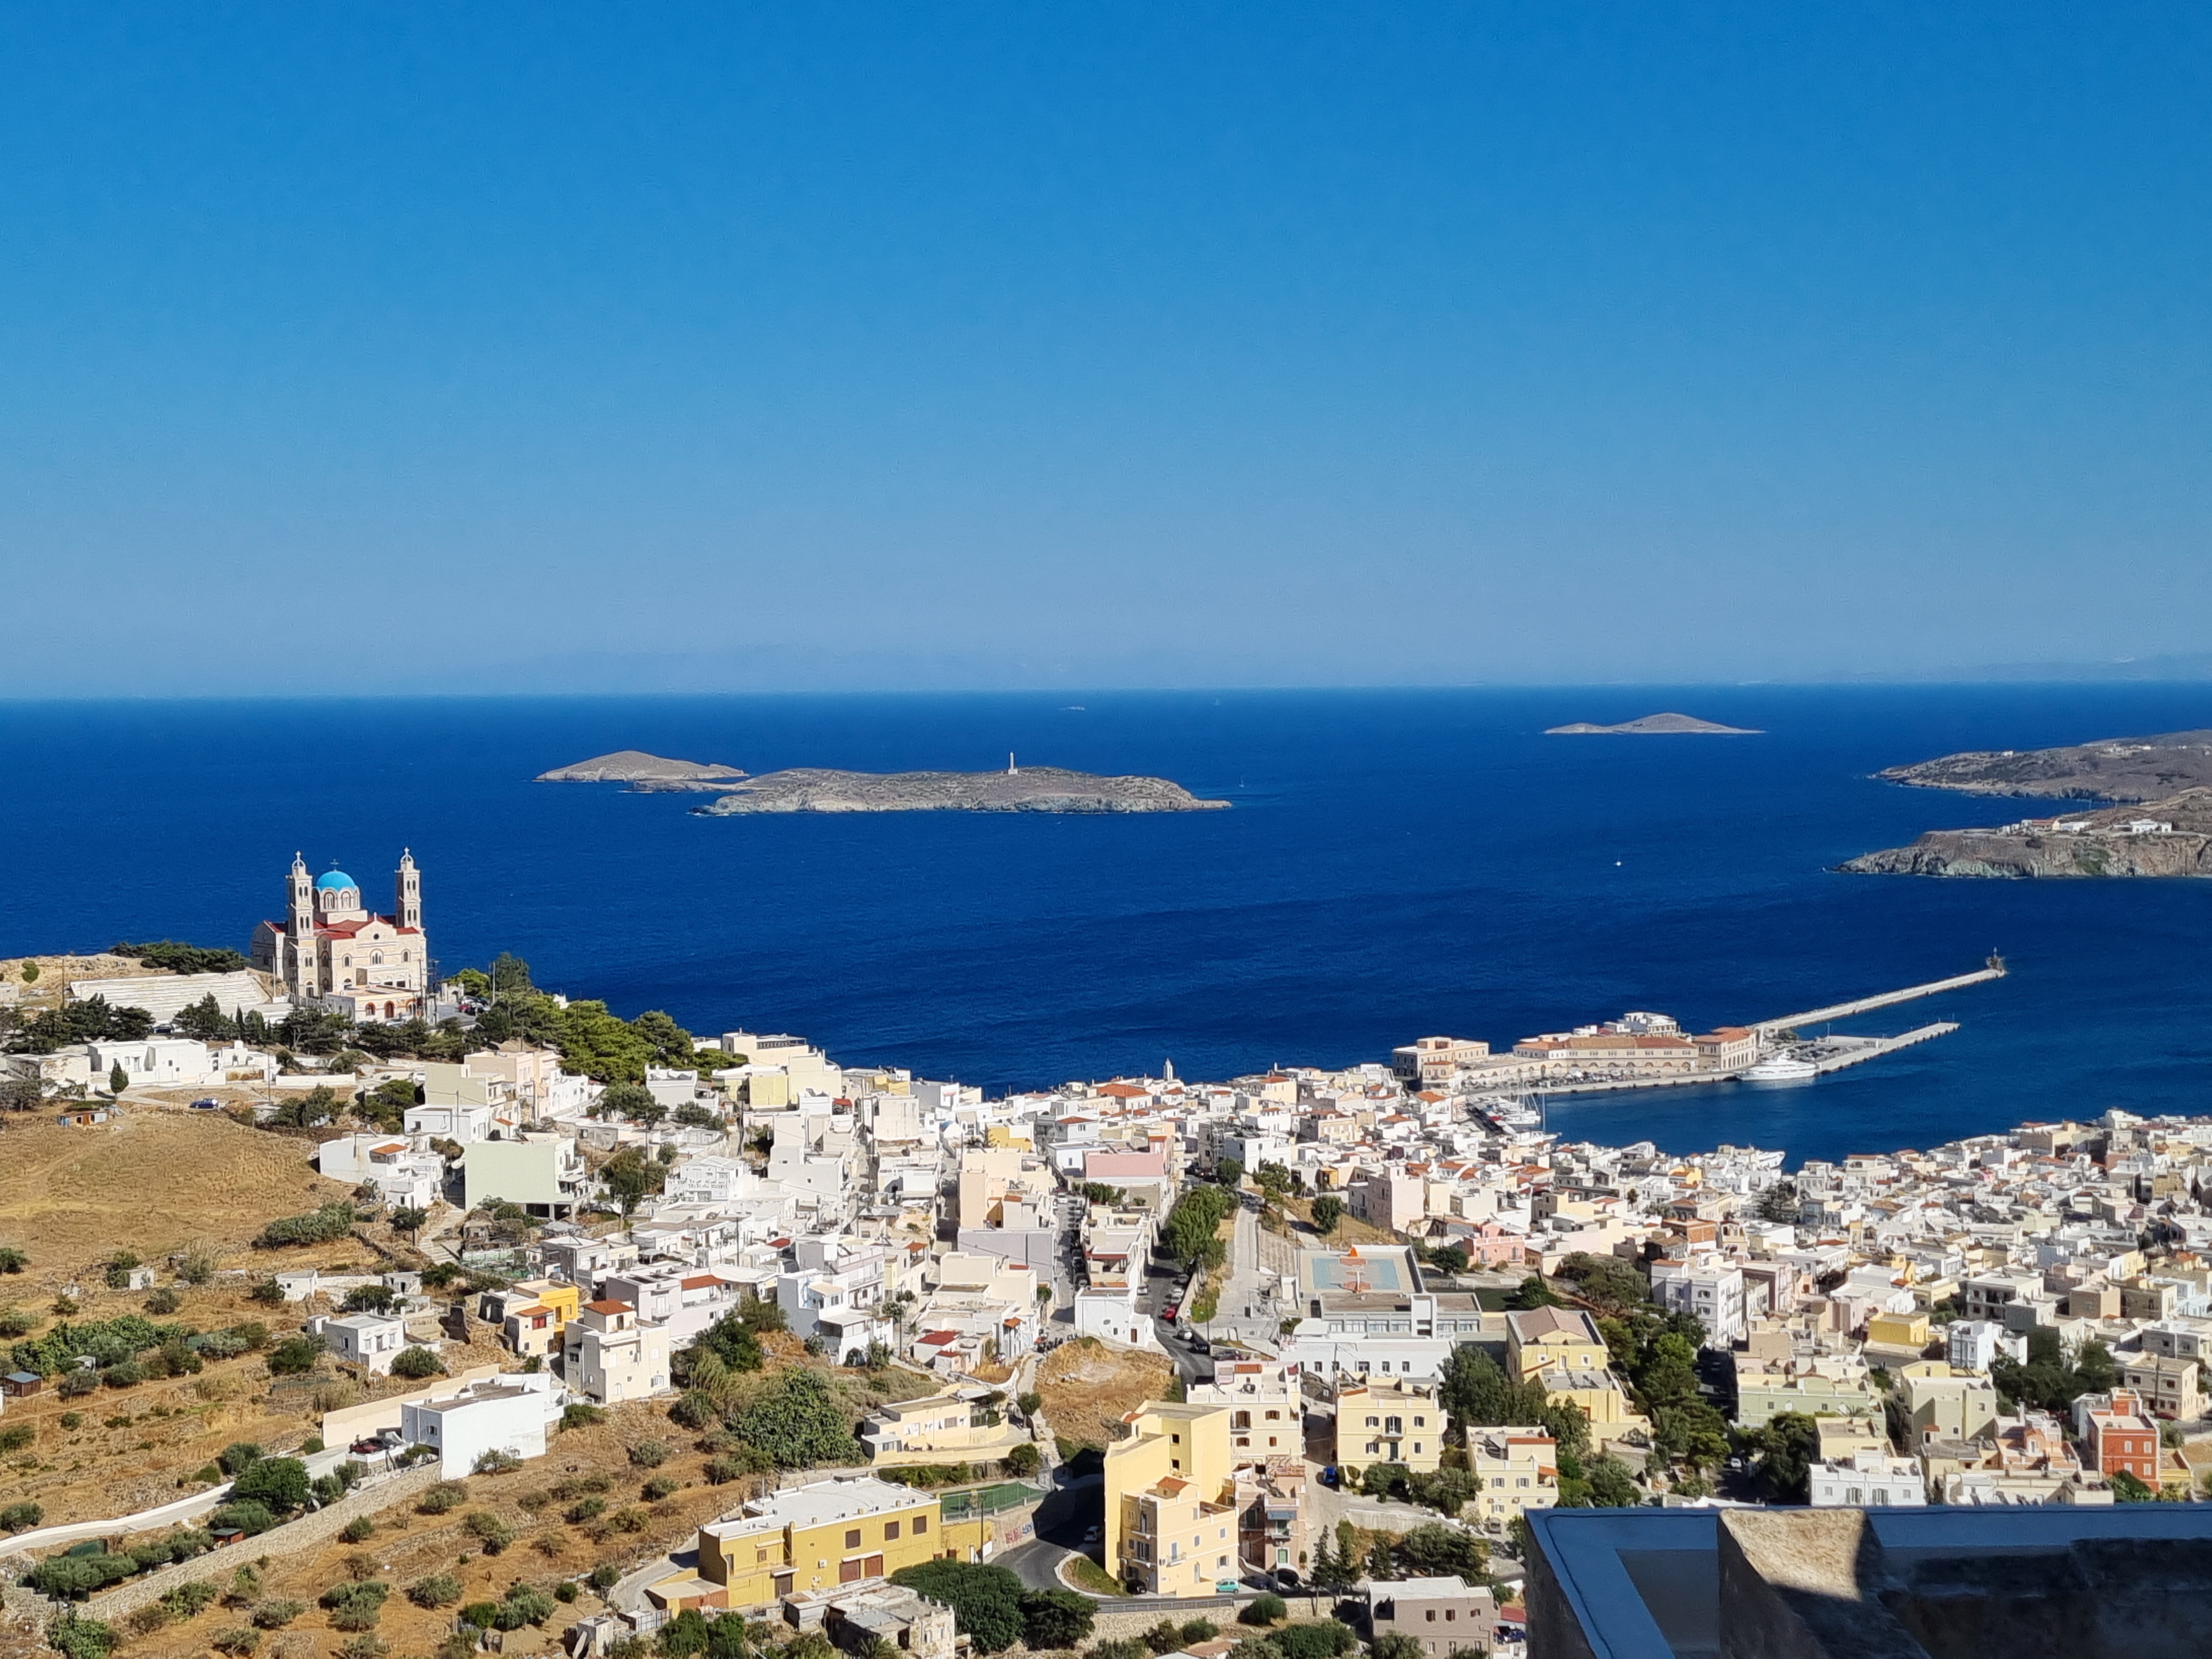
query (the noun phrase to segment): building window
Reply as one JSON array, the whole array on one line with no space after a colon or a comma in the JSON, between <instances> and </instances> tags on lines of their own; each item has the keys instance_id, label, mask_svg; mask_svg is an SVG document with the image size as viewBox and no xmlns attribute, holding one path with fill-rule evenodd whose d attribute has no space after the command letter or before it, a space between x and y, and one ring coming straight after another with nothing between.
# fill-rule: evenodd
<instances>
[{"instance_id":1,"label":"building window","mask_svg":"<svg viewBox=\"0 0 2212 1659\"><path fill-rule=\"evenodd\" d=\"M901 1534L901 1526L898 1521L892 1521L885 1523L884 1533L885 1542L897 1540Z\"/></svg>"},{"instance_id":2,"label":"building window","mask_svg":"<svg viewBox=\"0 0 2212 1659\"><path fill-rule=\"evenodd\" d=\"M927 1530L927 1518L926 1515L916 1515L913 1519L913 1534L917 1536L924 1534Z\"/></svg>"},{"instance_id":3,"label":"building window","mask_svg":"<svg viewBox=\"0 0 2212 1659\"><path fill-rule=\"evenodd\" d=\"M844 1541L846 1548L854 1548L860 1546L862 1540L861 1531L856 1528L846 1531Z\"/></svg>"}]
</instances>

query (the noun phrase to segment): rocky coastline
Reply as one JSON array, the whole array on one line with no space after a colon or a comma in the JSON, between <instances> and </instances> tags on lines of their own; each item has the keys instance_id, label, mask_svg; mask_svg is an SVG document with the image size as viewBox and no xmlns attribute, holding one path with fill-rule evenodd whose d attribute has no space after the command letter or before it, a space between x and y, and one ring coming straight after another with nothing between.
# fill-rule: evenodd
<instances>
[{"instance_id":1,"label":"rocky coastline","mask_svg":"<svg viewBox=\"0 0 2212 1659\"><path fill-rule=\"evenodd\" d=\"M1229 801L1200 799L1181 786L1153 776L1101 776L1050 766L979 773L927 771L884 775L822 769L794 769L763 775L713 801L690 809L698 816L726 816L801 812L831 813L942 811L1066 813L1091 815L1225 810Z\"/></svg>"},{"instance_id":2,"label":"rocky coastline","mask_svg":"<svg viewBox=\"0 0 2212 1659\"><path fill-rule=\"evenodd\" d=\"M2185 789L2212 785L2212 730L2194 730L2145 737L2101 739L2081 744L2025 750L1965 751L1884 769L1875 776L1906 786L1988 795L2135 803L2163 800Z\"/></svg>"},{"instance_id":3,"label":"rocky coastline","mask_svg":"<svg viewBox=\"0 0 2212 1659\"><path fill-rule=\"evenodd\" d=\"M1995 827L1929 831L1906 847L1869 853L1837 866L1842 872L1983 878L2164 878L2212 876L2212 788L2190 789L2159 801L2057 815Z\"/></svg>"},{"instance_id":4,"label":"rocky coastline","mask_svg":"<svg viewBox=\"0 0 2212 1659\"><path fill-rule=\"evenodd\" d=\"M541 773L535 782L627 783L636 792L711 790L723 788L747 775L740 768L658 757L641 751L623 750Z\"/></svg>"}]
</instances>

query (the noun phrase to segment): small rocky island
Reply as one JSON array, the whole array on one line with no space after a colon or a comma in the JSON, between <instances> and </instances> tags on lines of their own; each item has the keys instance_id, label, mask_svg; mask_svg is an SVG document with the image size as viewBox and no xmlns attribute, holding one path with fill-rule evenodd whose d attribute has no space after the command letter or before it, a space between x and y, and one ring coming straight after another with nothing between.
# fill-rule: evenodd
<instances>
[{"instance_id":1,"label":"small rocky island","mask_svg":"<svg viewBox=\"0 0 2212 1659\"><path fill-rule=\"evenodd\" d=\"M691 811L705 816L801 812L825 813L946 811L1098 814L1225 810L1229 801L1196 798L1181 786L1157 777L1097 775L1053 767L1010 768L1004 771L970 773L927 771L885 775L820 769L794 769L763 775Z\"/></svg>"},{"instance_id":2,"label":"small rocky island","mask_svg":"<svg viewBox=\"0 0 2212 1659\"><path fill-rule=\"evenodd\" d=\"M1866 854L1838 866L1842 872L1995 878L2212 876L2212 788L2191 788L2151 803L2067 812L1988 828L1929 831L1907 847Z\"/></svg>"},{"instance_id":3,"label":"small rocky island","mask_svg":"<svg viewBox=\"0 0 2212 1659\"><path fill-rule=\"evenodd\" d=\"M635 792L717 790L748 775L742 769L720 764L667 758L636 750L623 750L538 774L536 782L628 783Z\"/></svg>"},{"instance_id":4,"label":"small rocky island","mask_svg":"<svg viewBox=\"0 0 2212 1659\"><path fill-rule=\"evenodd\" d=\"M1741 728L1702 720L1676 712L1663 712L1613 725L1576 722L1546 729L1545 735L1760 735L1758 728Z\"/></svg>"},{"instance_id":5,"label":"small rocky island","mask_svg":"<svg viewBox=\"0 0 2212 1659\"><path fill-rule=\"evenodd\" d=\"M1882 780L1911 786L1979 794L2126 802L2161 801L2185 789L2212 785L2212 730L2195 730L2146 737L2101 739L2078 745L2022 750L1967 751L1885 769L1875 775Z\"/></svg>"}]
</instances>

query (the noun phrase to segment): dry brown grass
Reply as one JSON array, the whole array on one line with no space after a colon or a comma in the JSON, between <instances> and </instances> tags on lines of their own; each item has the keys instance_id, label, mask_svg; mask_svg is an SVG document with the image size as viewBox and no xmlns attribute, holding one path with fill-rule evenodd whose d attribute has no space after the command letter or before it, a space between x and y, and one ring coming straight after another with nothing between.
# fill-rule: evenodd
<instances>
[{"instance_id":1,"label":"dry brown grass","mask_svg":"<svg viewBox=\"0 0 2212 1659\"><path fill-rule=\"evenodd\" d=\"M151 1262L170 1252L204 1243L230 1265L268 1220L346 1196L349 1187L322 1179L307 1164L313 1147L307 1141L245 1127L221 1115L127 1105L111 1123L90 1128L63 1128L46 1113L0 1117L0 1241L27 1249L36 1269L78 1270L125 1247ZM348 1259L361 1253L357 1246L341 1246Z\"/></svg>"},{"instance_id":2,"label":"dry brown grass","mask_svg":"<svg viewBox=\"0 0 2212 1659\"><path fill-rule=\"evenodd\" d=\"M1174 1368L1164 1354L1111 1348L1091 1338L1063 1345L1044 1358L1037 1370L1036 1391L1042 1396L1044 1418L1055 1435L1072 1442L1103 1446L1120 1437L1124 1416L1148 1400L1163 1397Z\"/></svg>"}]
</instances>

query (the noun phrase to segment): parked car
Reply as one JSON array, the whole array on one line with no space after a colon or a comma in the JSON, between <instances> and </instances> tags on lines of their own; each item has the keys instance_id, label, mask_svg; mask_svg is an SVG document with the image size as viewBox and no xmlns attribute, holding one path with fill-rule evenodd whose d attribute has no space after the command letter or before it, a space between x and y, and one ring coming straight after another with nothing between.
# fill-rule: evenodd
<instances>
[{"instance_id":1,"label":"parked car","mask_svg":"<svg viewBox=\"0 0 2212 1659\"><path fill-rule=\"evenodd\" d=\"M190 1109L201 1111L221 1110L222 1103L215 1097L204 1097L190 1102Z\"/></svg>"},{"instance_id":2,"label":"parked car","mask_svg":"<svg viewBox=\"0 0 2212 1659\"><path fill-rule=\"evenodd\" d=\"M1212 1352L1209 1342L1204 1336L1194 1334L1189 1337L1188 1346L1194 1353L1206 1356Z\"/></svg>"},{"instance_id":3,"label":"parked car","mask_svg":"<svg viewBox=\"0 0 2212 1659\"><path fill-rule=\"evenodd\" d=\"M1159 1316L1163 1322L1171 1324L1176 1322L1178 1312L1177 1304L1170 1304L1162 1309Z\"/></svg>"}]
</instances>

